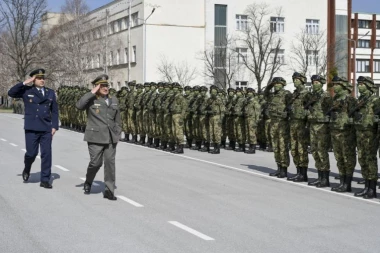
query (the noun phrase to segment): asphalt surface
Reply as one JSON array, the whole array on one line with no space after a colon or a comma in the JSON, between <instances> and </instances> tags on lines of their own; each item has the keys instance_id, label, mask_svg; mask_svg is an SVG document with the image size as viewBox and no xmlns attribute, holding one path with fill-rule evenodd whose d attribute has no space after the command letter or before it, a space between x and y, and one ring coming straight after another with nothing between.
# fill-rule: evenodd
<instances>
[{"instance_id":1,"label":"asphalt surface","mask_svg":"<svg viewBox=\"0 0 380 253\"><path fill-rule=\"evenodd\" d=\"M63 129L59 130L54 137L53 146L52 191L39 187L40 158L35 161L29 183L23 183L21 176L25 144L22 115L1 113L0 120L0 253L17 252L66 252L129 252L133 253L148 252L203 252L207 253L238 252L292 252L364 252L380 252L380 204L379 199L369 200L354 197L353 193L341 194L308 186L304 183L292 183L283 179L271 178L267 174L275 169L273 153L257 151L256 155L251 155L222 150L219 156L186 149L184 155L177 155L125 143L118 144L116 164L116 194L119 198L114 202L103 199L102 192L104 185L102 168L98 173L90 195L83 195L83 183L89 158L86 144L83 140L83 134ZM333 154L330 154L332 170L331 179L333 186L338 182L332 178L337 171ZM310 154L309 177L316 178L313 159ZM353 191L358 191L363 187L353 182ZM360 168L358 164L354 177L360 178ZM295 168L292 164L288 171L294 172Z\"/></svg>"}]
</instances>

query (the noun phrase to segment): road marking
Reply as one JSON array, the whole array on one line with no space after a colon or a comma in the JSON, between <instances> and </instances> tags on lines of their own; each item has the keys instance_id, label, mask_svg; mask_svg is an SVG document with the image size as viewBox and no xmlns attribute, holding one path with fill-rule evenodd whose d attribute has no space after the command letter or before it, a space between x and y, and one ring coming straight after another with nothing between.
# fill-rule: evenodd
<instances>
[{"instance_id":1,"label":"road marking","mask_svg":"<svg viewBox=\"0 0 380 253\"><path fill-rule=\"evenodd\" d=\"M232 170L254 175L275 181L281 182L286 184L290 184L308 189L312 190L321 191L329 194L333 194L337 196L345 197L360 201L361 201L373 204L380 205L377 198L374 198L373 200L356 197L352 194L348 194L331 191L331 188L323 188L311 187L306 184L289 181L279 178L270 176L266 174L261 173L238 168L205 160L200 159L184 155L175 154L168 152L160 150L153 149L146 147L128 143L124 143L134 147L146 149L153 151L165 153L165 154L174 156L205 163L220 167L226 168Z\"/></svg>"},{"instance_id":2,"label":"road marking","mask_svg":"<svg viewBox=\"0 0 380 253\"><path fill-rule=\"evenodd\" d=\"M97 186L99 186L99 184L98 184L94 182L93 181L92 185ZM80 178L81 180L86 181L86 178Z\"/></svg>"},{"instance_id":3,"label":"road marking","mask_svg":"<svg viewBox=\"0 0 380 253\"><path fill-rule=\"evenodd\" d=\"M195 230L180 223L176 221L167 221L171 224L188 232L202 239L207 241L211 241L216 240L202 233Z\"/></svg>"},{"instance_id":4,"label":"road marking","mask_svg":"<svg viewBox=\"0 0 380 253\"><path fill-rule=\"evenodd\" d=\"M25 152L26 152L26 149L20 149Z\"/></svg>"},{"instance_id":5,"label":"road marking","mask_svg":"<svg viewBox=\"0 0 380 253\"><path fill-rule=\"evenodd\" d=\"M10 143L10 145L17 147L19 145L13 144L15 143Z\"/></svg>"},{"instance_id":6,"label":"road marking","mask_svg":"<svg viewBox=\"0 0 380 253\"><path fill-rule=\"evenodd\" d=\"M68 172L69 170L59 165L53 165L56 167L59 169L60 169L64 171Z\"/></svg>"},{"instance_id":7,"label":"road marking","mask_svg":"<svg viewBox=\"0 0 380 253\"><path fill-rule=\"evenodd\" d=\"M1 138L0 140L4 142L6 142L8 140Z\"/></svg>"},{"instance_id":8,"label":"road marking","mask_svg":"<svg viewBox=\"0 0 380 253\"><path fill-rule=\"evenodd\" d=\"M117 195L117 197L127 202L136 207L142 207L144 206L130 199L123 196Z\"/></svg>"}]
</instances>

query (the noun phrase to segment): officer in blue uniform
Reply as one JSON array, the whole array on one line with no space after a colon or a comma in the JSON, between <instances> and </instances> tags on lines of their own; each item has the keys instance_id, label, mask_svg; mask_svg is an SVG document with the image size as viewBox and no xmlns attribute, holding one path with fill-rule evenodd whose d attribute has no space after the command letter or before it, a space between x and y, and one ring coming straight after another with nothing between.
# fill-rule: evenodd
<instances>
[{"instance_id":1,"label":"officer in blue uniform","mask_svg":"<svg viewBox=\"0 0 380 253\"><path fill-rule=\"evenodd\" d=\"M59 120L58 106L56 100L56 96L54 91L45 87L45 69L36 69L30 73L30 78L26 80L22 83L18 83L9 90L8 95L14 98L22 98L25 106L24 125L26 145L26 151L24 161L25 167L22 174L23 179L25 182L29 179L31 167L38 153L39 147L41 150L41 181L40 186L49 189L53 186L49 183L51 174L52 158L52 140L53 136L59 127Z\"/></svg>"}]
</instances>

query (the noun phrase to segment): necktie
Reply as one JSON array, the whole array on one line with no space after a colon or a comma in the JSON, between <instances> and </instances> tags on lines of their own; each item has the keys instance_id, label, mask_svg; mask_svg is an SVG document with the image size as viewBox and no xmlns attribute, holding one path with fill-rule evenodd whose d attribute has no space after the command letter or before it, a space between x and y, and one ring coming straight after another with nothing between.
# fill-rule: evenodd
<instances>
[{"instance_id":1,"label":"necktie","mask_svg":"<svg viewBox=\"0 0 380 253\"><path fill-rule=\"evenodd\" d=\"M44 96L42 89L39 89L39 92L42 97Z\"/></svg>"}]
</instances>

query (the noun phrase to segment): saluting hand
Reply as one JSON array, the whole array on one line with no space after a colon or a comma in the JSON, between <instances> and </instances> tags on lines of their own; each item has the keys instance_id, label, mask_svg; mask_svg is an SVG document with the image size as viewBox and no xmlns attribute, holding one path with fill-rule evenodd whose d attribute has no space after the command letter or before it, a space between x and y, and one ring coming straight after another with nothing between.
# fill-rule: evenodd
<instances>
[{"instance_id":1,"label":"saluting hand","mask_svg":"<svg viewBox=\"0 0 380 253\"><path fill-rule=\"evenodd\" d=\"M91 90L91 93L96 94L97 92L100 88L100 84L99 84Z\"/></svg>"},{"instance_id":2,"label":"saluting hand","mask_svg":"<svg viewBox=\"0 0 380 253\"><path fill-rule=\"evenodd\" d=\"M28 86L31 86L31 83L32 85L36 77L34 76L24 81L23 83Z\"/></svg>"}]
</instances>

